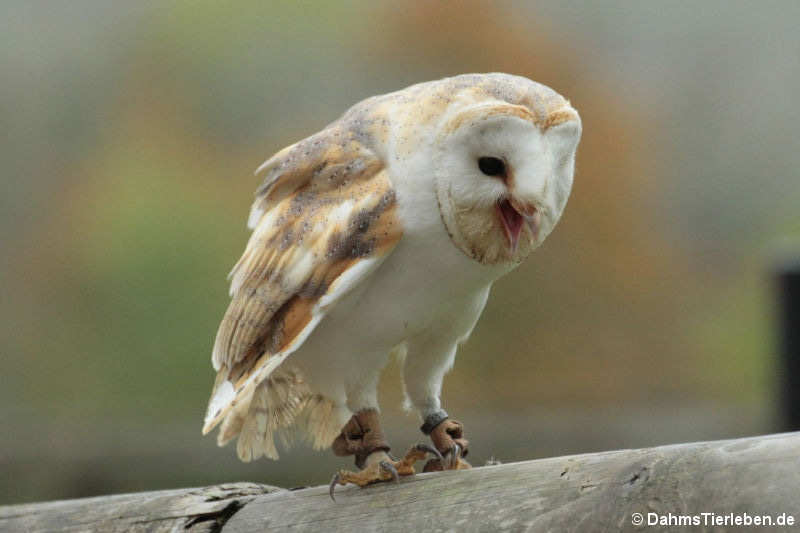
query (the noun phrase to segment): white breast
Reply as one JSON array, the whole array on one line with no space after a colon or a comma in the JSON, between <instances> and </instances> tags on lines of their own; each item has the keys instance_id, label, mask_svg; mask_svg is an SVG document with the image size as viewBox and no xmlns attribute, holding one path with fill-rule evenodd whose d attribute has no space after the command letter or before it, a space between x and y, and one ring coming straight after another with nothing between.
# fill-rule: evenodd
<instances>
[{"instance_id":1,"label":"white breast","mask_svg":"<svg viewBox=\"0 0 800 533\"><path fill-rule=\"evenodd\" d=\"M455 339L463 337L473 325L482 311L487 287L508 269L482 265L468 258L451 242L441 220L433 191L426 192L415 179L397 183L396 188L400 218L404 225L403 237L384 263L359 287L355 289L336 306L305 343L292 357L292 361L308 379L312 389L338 401L344 401L343 385L357 372L370 373L384 366L392 349L406 339L435 326L439 334Z\"/></svg>"}]
</instances>

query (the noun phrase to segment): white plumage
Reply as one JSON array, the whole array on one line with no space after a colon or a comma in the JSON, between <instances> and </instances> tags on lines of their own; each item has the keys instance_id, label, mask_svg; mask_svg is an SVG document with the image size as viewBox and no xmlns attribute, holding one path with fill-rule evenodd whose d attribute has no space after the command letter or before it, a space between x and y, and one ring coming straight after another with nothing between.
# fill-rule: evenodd
<instances>
[{"instance_id":1,"label":"white plumage","mask_svg":"<svg viewBox=\"0 0 800 533\"><path fill-rule=\"evenodd\" d=\"M452 366L458 344L468 337L485 305L492 282L515 267L550 233L564 209L572 184L575 152L582 128L578 114L564 98L548 88L524 78L502 74L460 76L422 84L362 101L320 132L277 153L258 170L266 174L251 211L249 226L254 230L244 254L231 273L231 303L218 332L212 360L218 373L203 432L221 423L220 445L239 435L238 454L244 460L278 456L274 438L288 439L295 428L306 434L316 448L329 447L353 413L377 407L378 377L393 350L405 351L404 382L408 405L425 417L440 410L441 379Z\"/></svg>"}]
</instances>

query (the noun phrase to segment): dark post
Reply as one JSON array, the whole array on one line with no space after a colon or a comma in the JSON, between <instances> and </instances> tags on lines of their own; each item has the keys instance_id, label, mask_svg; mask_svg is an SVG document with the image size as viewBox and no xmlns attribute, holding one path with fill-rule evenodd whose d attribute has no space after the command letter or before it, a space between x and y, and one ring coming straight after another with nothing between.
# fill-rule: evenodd
<instances>
[{"instance_id":1,"label":"dark post","mask_svg":"<svg viewBox=\"0 0 800 533\"><path fill-rule=\"evenodd\" d=\"M783 412L782 420L786 431L800 430L800 260L784 262L777 270L781 344L781 356L779 368L782 391L781 405Z\"/></svg>"}]
</instances>

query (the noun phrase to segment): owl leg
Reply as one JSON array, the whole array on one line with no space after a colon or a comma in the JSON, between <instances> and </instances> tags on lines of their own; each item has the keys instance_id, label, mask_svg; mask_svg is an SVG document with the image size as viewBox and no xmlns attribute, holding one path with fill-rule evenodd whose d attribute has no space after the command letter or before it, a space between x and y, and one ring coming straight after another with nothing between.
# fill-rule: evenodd
<instances>
[{"instance_id":1,"label":"owl leg","mask_svg":"<svg viewBox=\"0 0 800 533\"><path fill-rule=\"evenodd\" d=\"M436 448L444 458L431 459L424 467L424 472L455 469L468 469L472 466L463 459L468 453L469 441L463 437L463 423L450 419L445 411L440 410L427 416L423 425L420 429L424 433L429 435Z\"/></svg>"},{"instance_id":2,"label":"owl leg","mask_svg":"<svg viewBox=\"0 0 800 533\"><path fill-rule=\"evenodd\" d=\"M407 401L418 410L424 421L421 430L424 434L429 435L436 449L444 456L444 460L432 459L423 467L425 472L442 470L471 468L470 464L462 459L468 454L468 442L463 436L463 424L455 420L449 419L448 414L442 409L440 400L441 386L444 375L452 366L456 350L456 344L443 341L439 343L426 338L409 342L404 371L404 382Z\"/></svg>"},{"instance_id":3,"label":"owl leg","mask_svg":"<svg viewBox=\"0 0 800 533\"><path fill-rule=\"evenodd\" d=\"M335 485L355 484L361 487L375 483L393 480L398 483L399 477L415 474L413 466L415 462L425 459L429 453L441 458L441 454L436 449L424 444L419 444L411 448L402 460L395 460L389 453L390 448L379 423L377 410L368 408L357 413L350 419L332 445L333 452L338 456L355 455L355 465L360 469L356 472L342 470L335 474L331 482L329 492L333 500Z\"/></svg>"}]
</instances>

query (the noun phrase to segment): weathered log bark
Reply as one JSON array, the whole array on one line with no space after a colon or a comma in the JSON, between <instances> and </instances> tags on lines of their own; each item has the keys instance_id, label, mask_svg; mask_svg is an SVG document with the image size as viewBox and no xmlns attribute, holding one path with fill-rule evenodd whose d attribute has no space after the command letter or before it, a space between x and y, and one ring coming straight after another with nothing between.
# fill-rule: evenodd
<instances>
[{"instance_id":1,"label":"weathered log bark","mask_svg":"<svg viewBox=\"0 0 800 533\"><path fill-rule=\"evenodd\" d=\"M736 520L773 520L772 526L764 524L746 529L767 531L796 530L800 521L800 432L721 441L696 443L560 457L441 473L421 474L398 485L384 484L364 489L339 487L336 504L329 499L326 486L293 491L248 483L0 507L0 529L6 531L207 531L240 532L297 530L308 531L577 531L724 531L738 529ZM667 523L647 525L656 518ZM639 512L644 524L635 524ZM687 522L697 527L680 527Z\"/></svg>"}]
</instances>

